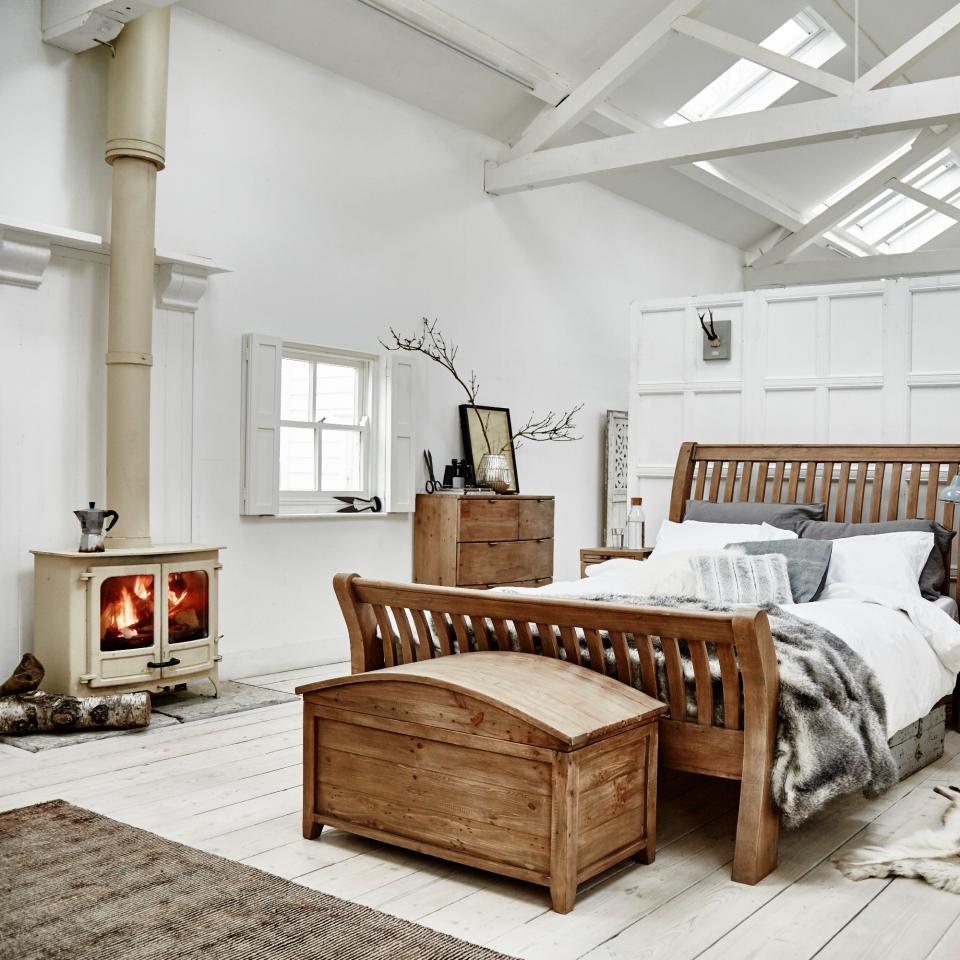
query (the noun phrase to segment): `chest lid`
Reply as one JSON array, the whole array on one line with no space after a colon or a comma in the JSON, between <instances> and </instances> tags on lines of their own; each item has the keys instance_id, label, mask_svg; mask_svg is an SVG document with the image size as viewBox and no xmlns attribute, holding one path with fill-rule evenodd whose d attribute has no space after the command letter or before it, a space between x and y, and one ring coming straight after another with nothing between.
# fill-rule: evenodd
<instances>
[{"instance_id":1,"label":"chest lid","mask_svg":"<svg viewBox=\"0 0 960 960\"><path fill-rule=\"evenodd\" d=\"M309 684L296 689L309 702L391 719L423 724L457 732L568 751L626 731L653 720L667 709L662 703L614 679L563 661L521 653L488 651L442 657Z\"/></svg>"}]
</instances>

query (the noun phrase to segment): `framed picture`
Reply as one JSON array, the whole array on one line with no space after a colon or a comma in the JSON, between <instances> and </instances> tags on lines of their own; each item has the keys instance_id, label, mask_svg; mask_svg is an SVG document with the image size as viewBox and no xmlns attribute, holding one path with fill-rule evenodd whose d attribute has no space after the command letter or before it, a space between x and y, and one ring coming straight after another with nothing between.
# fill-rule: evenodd
<instances>
[{"instance_id":1,"label":"framed picture","mask_svg":"<svg viewBox=\"0 0 960 960\"><path fill-rule=\"evenodd\" d=\"M502 452L507 458L510 475L510 484L505 493L519 493L519 488L514 449L511 441L512 435L512 428L509 409L503 408L463 404L459 407L465 457L475 472L481 458L487 452L495 453Z\"/></svg>"}]
</instances>

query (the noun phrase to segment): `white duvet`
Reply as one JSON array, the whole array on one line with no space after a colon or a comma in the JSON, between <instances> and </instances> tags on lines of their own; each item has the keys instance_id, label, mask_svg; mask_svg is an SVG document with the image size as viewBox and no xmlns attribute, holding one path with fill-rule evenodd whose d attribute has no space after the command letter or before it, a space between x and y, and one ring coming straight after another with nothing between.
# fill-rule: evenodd
<instances>
[{"instance_id":1,"label":"white duvet","mask_svg":"<svg viewBox=\"0 0 960 960\"><path fill-rule=\"evenodd\" d=\"M847 643L875 672L886 699L888 736L926 716L937 702L952 691L960 668L960 625L939 605L917 596L891 596L887 591L860 585L842 584L827 588L815 603L784 604L782 608L801 618L823 626ZM618 571L577 581L556 583L539 588L515 589L511 591L550 596L593 599L606 594L645 595L636 577Z\"/></svg>"}]
</instances>

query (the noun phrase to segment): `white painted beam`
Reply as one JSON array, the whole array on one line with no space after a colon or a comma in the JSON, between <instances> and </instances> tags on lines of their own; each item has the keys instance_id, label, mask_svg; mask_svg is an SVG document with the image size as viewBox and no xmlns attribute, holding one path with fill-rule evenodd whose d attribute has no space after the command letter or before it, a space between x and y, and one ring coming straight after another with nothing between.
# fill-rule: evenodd
<instances>
[{"instance_id":1,"label":"white painted beam","mask_svg":"<svg viewBox=\"0 0 960 960\"><path fill-rule=\"evenodd\" d=\"M744 289L750 290L773 286L785 286L875 280L905 276L924 276L960 273L960 248L911 253L849 258L826 261L799 261L764 267L750 266L743 269Z\"/></svg>"},{"instance_id":2,"label":"white painted beam","mask_svg":"<svg viewBox=\"0 0 960 960\"><path fill-rule=\"evenodd\" d=\"M744 59L833 95L850 94L853 90L853 83L829 73L704 23L682 16L673 23L672 28L675 32L685 35L737 57Z\"/></svg>"},{"instance_id":3,"label":"white painted beam","mask_svg":"<svg viewBox=\"0 0 960 960\"><path fill-rule=\"evenodd\" d=\"M557 106L541 113L530 124L507 155L509 159L519 158L538 150L554 137L572 128L587 116L596 105L611 95L671 33L671 24L680 16L694 14L707 4L708 0L672 0L608 60L575 89Z\"/></svg>"},{"instance_id":4,"label":"white painted beam","mask_svg":"<svg viewBox=\"0 0 960 960\"><path fill-rule=\"evenodd\" d=\"M889 180L906 174L948 146L960 133L960 127L954 125L938 133L932 130L925 130L917 138L910 149L813 218L800 230L781 241L758 259L752 266L763 267L784 262L787 258L799 252L885 189ZM915 85L895 89L913 89Z\"/></svg>"},{"instance_id":5,"label":"white painted beam","mask_svg":"<svg viewBox=\"0 0 960 960\"><path fill-rule=\"evenodd\" d=\"M932 47L960 25L960 3L958 3L873 67L854 84L859 91L867 91L880 86L907 69L929 51Z\"/></svg>"},{"instance_id":6,"label":"white painted beam","mask_svg":"<svg viewBox=\"0 0 960 960\"><path fill-rule=\"evenodd\" d=\"M960 209L955 205L901 181L893 177L886 185L904 196L916 201L931 209L936 210L960 222Z\"/></svg>"},{"instance_id":7,"label":"white painted beam","mask_svg":"<svg viewBox=\"0 0 960 960\"><path fill-rule=\"evenodd\" d=\"M915 128L948 122L960 117L960 76L830 99L781 106L757 113L711 119L694 123L549 149L498 164L486 164L486 190L498 194L573 181L606 171L649 166L670 166L729 156L841 139L852 136Z\"/></svg>"},{"instance_id":8,"label":"white painted beam","mask_svg":"<svg viewBox=\"0 0 960 960\"><path fill-rule=\"evenodd\" d=\"M554 107L568 95L570 88L556 73L528 56L452 15L427 0L359 0L364 4L394 19L471 58L488 65L528 88L532 95Z\"/></svg>"}]
</instances>

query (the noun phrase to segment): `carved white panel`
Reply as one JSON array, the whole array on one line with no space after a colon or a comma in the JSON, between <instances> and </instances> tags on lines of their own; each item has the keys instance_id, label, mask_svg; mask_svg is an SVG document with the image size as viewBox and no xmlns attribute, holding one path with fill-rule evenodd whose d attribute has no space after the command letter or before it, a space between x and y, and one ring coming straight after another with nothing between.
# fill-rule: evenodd
<instances>
[{"instance_id":1,"label":"carved white panel","mask_svg":"<svg viewBox=\"0 0 960 960\"><path fill-rule=\"evenodd\" d=\"M883 333L884 297L879 294L837 297L829 299L829 376L853 376L880 375L883 370Z\"/></svg>"},{"instance_id":2,"label":"carved white panel","mask_svg":"<svg viewBox=\"0 0 960 960\"><path fill-rule=\"evenodd\" d=\"M685 309L643 312L637 332L636 348L637 375L640 382L678 382L685 379L684 352L684 323L687 313Z\"/></svg>"},{"instance_id":3,"label":"carved white panel","mask_svg":"<svg viewBox=\"0 0 960 960\"><path fill-rule=\"evenodd\" d=\"M679 444L677 438L683 435L683 395L679 394L651 394L638 397L631 412L630 431L633 448L640 463L649 464L670 464L675 462Z\"/></svg>"},{"instance_id":4,"label":"carved white panel","mask_svg":"<svg viewBox=\"0 0 960 960\"><path fill-rule=\"evenodd\" d=\"M739 392L694 392L691 403L690 436L695 438L699 443L741 443L741 396Z\"/></svg>"},{"instance_id":5,"label":"carved white panel","mask_svg":"<svg viewBox=\"0 0 960 960\"><path fill-rule=\"evenodd\" d=\"M910 333L911 361L909 369L911 373L930 373L955 370L960 366L960 289L933 289L916 291L912 295L912 320Z\"/></svg>"},{"instance_id":6,"label":"carved white panel","mask_svg":"<svg viewBox=\"0 0 960 960\"><path fill-rule=\"evenodd\" d=\"M803 377L814 376L817 372L817 302L815 298L792 300L775 300L767 304L765 329L766 345L766 369L764 375L769 378Z\"/></svg>"},{"instance_id":7,"label":"carved white panel","mask_svg":"<svg viewBox=\"0 0 960 960\"><path fill-rule=\"evenodd\" d=\"M762 443L809 443L817 438L817 398L815 389L791 389L789 390L769 390L765 392L763 415L763 432Z\"/></svg>"},{"instance_id":8,"label":"carved white panel","mask_svg":"<svg viewBox=\"0 0 960 960\"><path fill-rule=\"evenodd\" d=\"M914 387L910 389L910 442L919 443L957 443L954 411L960 409L960 384L955 385Z\"/></svg>"},{"instance_id":9,"label":"carved white panel","mask_svg":"<svg viewBox=\"0 0 960 960\"><path fill-rule=\"evenodd\" d=\"M858 389L833 389L828 391L828 432L827 441L831 443L859 443L871 439L880 439L883 435L883 399L882 390L876 388Z\"/></svg>"}]
</instances>

